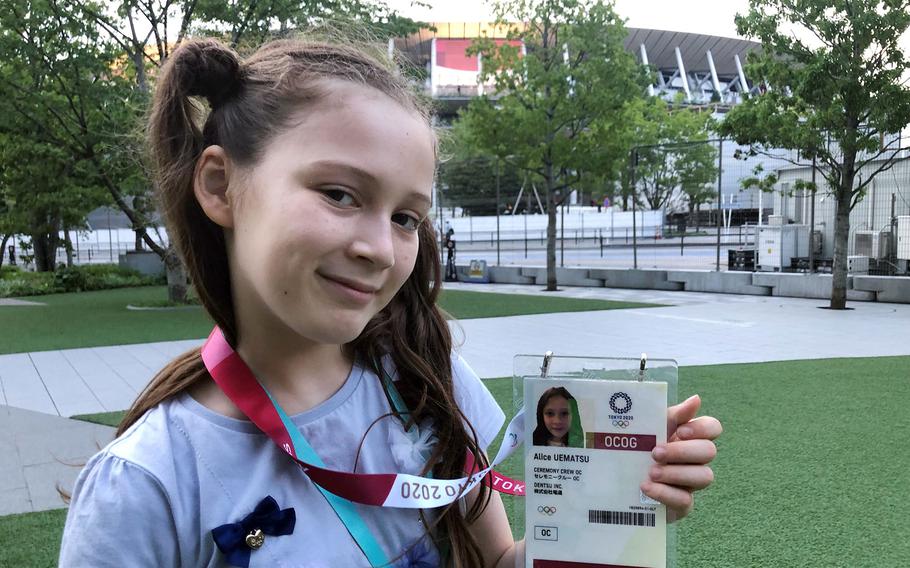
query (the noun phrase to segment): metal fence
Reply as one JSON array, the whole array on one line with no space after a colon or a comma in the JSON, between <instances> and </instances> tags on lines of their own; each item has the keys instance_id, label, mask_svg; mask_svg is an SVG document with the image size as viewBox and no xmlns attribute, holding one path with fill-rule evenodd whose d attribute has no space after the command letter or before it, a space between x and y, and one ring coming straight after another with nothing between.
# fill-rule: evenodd
<instances>
[{"instance_id":1,"label":"metal fence","mask_svg":"<svg viewBox=\"0 0 910 568\"><path fill-rule=\"evenodd\" d=\"M130 229L117 228L85 231L70 231L70 237L72 244L72 259L74 264L117 264L121 254L136 250L135 233ZM7 250L3 251L4 257L3 265L14 265L29 269L34 269L34 261L30 259L32 253L29 236L15 235L7 242ZM66 247L58 246L55 259L58 264L64 264L68 261ZM167 235L162 227L152 231L157 242L167 244ZM61 231L59 238L62 246L65 237Z\"/></svg>"},{"instance_id":2,"label":"metal fence","mask_svg":"<svg viewBox=\"0 0 910 568\"><path fill-rule=\"evenodd\" d=\"M831 271L833 252L835 200L821 175L813 174L812 162L796 151L781 150L759 153L725 139L705 142L636 147L629 159L630 166L625 199L618 183L611 186L574 189L558 208L556 223L557 265L626 268L810 271ZM493 265L545 266L546 216L542 213L547 199L539 185L525 180L499 178L477 172L477 186L452 190L442 178L437 185L436 224L442 244L449 230L456 243L457 263L478 259ZM865 255L868 234L886 232L891 249L869 260L869 274L906 274L908 264L894 257L894 230L897 217L910 214L910 151L899 152L894 166L876 176L851 214L850 255ZM768 232L767 225L803 225L805 238L791 254L781 255L784 261L772 266L758 249L760 232ZM804 183L816 181L814 194ZM860 170L858 180L872 171Z\"/></svg>"}]
</instances>

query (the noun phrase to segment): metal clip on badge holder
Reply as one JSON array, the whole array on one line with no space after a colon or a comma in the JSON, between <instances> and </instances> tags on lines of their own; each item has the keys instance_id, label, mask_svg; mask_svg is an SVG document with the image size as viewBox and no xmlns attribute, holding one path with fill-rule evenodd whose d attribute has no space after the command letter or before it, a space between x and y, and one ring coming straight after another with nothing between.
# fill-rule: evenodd
<instances>
[{"instance_id":1,"label":"metal clip on badge holder","mask_svg":"<svg viewBox=\"0 0 910 568\"><path fill-rule=\"evenodd\" d=\"M547 378L549 371L550 364L553 357L553 351L546 351L543 360L543 364L541 368L541 378Z\"/></svg>"},{"instance_id":2,"label":"metal clip on badge holder","mask_svg":"<svg viewBox=\"0 0 910 568\"><path fill-rule=\"evenodd\" d=\"M551 361L553 357L553 351L547 351L544 356L541 371L541 378L547 378ZM638 378L639 382L643 382L645 378L645 373L647 362L647 354L642 352L640 359L640 365Z\"/></svg>"}]
</instances>

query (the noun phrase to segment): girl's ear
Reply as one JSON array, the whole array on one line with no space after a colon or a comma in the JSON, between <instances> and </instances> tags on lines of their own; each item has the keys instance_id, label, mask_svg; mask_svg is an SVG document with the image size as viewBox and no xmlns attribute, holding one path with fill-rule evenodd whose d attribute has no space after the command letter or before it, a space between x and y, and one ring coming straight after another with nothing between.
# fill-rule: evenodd
<instances>
[{"instance_id":1,"label":"girl's ear","mask_svg":"<svg viewBox=\"0 0 910 568\"><path fill-rule=\"evenodd\" d=\"M232 171L232 164L223 147L212 145L205 149L197 162L193 179L194 193L199 204L208 218L218 225L224 228L233 228L234 220L230 197L228 193L229 182Z\"/></svg>"}]
</instances>

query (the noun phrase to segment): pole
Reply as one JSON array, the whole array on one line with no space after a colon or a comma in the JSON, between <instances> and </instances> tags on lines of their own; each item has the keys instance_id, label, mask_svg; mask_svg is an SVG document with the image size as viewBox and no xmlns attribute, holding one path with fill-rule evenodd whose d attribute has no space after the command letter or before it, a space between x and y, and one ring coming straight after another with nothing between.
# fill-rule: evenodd
<instances>
[{"instance_id":1,"label":"pole","mask_svg":"<svg viewBox=\"0 0 910 568\"><path fill-rule=\"evenodd\" d=\"M564 225L565 203L563 203L561 208L560 217L560 267L564 267Z\"/></svg>"},{"instance_id":2,"label":"pole","mask_svg":"<svg viewBox=\"0 0 910 568\"><path fill-rule=\"evenodd\" d=\"M110 210L108 207L107 214L108 223L109 243L109 251L110 261L113 262L113 255L112 238L112 234L110 216Z\"/></svg>"},{"instance_id":3,"label":"pole","mask_svg":"<svg viewBox=\"0 0 910 568\"><path fill-rule=\"evenodd\" d=\"M718 208L717 231L716 265L716 271L720 272L720 257L721 235L721 225L720 216L722 213L722 186L721 182L722 178L722 163L723 141L722 138L718 140L718 178L717 182L718 186Z\"/></svg>"},{"instance_id":4,"label":"pole","mask_svg":"<svg viewBox=\"0 0 910 568\"><path fill-rule=\"evenodd\" d=\"M637 269L637 242L636 233L637 227L636 214L636 191L635 193L636 182L635 177L638 158L638 149L633 147L632 152L631 163L630 186L632 201L633 223L633 269Z\"/></svg>"},{"instance_id":5,"label":"pole","mask_svg":"<svg viewBox=\"0 0 910 568\"><path fill-rule=\"evenodd\" d=\"M891 216L889 228L890 230L889 246L888 250L889 266L888 275L894 275L895 265L897 261L897 235L896 228L897 220L895 214L896 194L892 192L891 199Z\"/></svg>"},{"instance_id":6,"label":"pole","mask_svg":"<svg viewBox=\"0 0 910 568\"><path fill-rule=\"evenodd\" d=\"M497 158L496 192L496 229L497 241L496 245L497 249L497 266L500 266L500 175L501 163Z\"/></svg>"},{"instance_id":7,"label":"pole","mask_svg":"<svg viewBox=\"0 0 910 568\"><path fill-rule=\"evenodd\" d=\"M527 201L528 205L525 208L525 258L528 258L528 216L531 212L531 195L529 192Z\"/></svg>"}]
</instances>

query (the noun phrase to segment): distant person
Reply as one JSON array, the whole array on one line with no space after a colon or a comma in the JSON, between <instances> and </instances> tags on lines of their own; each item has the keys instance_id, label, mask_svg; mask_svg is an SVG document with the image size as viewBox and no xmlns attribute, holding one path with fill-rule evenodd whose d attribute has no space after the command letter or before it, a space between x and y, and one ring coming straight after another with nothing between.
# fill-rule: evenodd
<instances>
[{"instance_id":1,"label":"distant person","mask_svg":"<svg viewBox=\"0 0 910 568\"><path fill-rule=\"evenodd\" d=\"M447 233L444 244L446 252L446 258L445 281L457 281L457 270L455 262L456 254L456 242L454 236L454 230L450 228Z\"/></svg>"}]
</instances>

